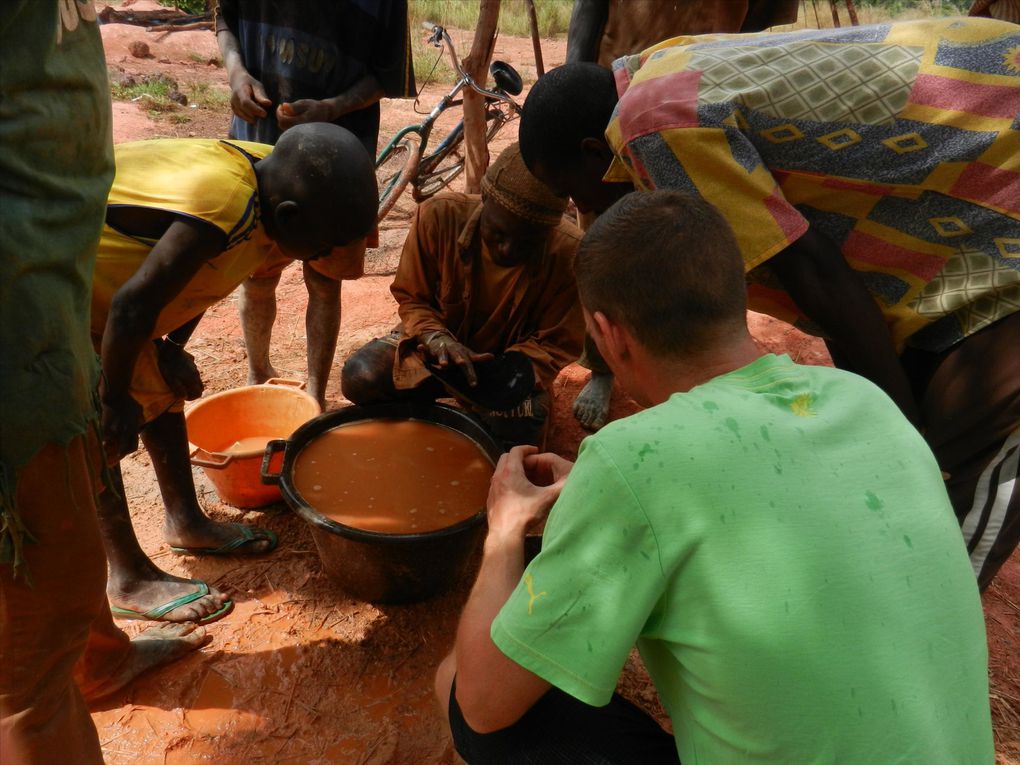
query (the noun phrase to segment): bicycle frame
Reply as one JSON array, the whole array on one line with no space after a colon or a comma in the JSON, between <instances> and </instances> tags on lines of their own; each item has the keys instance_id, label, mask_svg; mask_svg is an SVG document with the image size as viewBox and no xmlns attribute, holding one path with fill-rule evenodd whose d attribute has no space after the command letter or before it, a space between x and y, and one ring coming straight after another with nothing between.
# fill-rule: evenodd
<instances>
[{"instance_id":1,"label":"bicycle frame","mask_svg":"<svg viewBox=\"0 0 1020 765\"><path fill-rule=\"evenodd\" d=\"M484 96L487 110L497 109L502 112L503 108L497 104L506 105L507 116L501 119L500 125L520 112L520 107L513 99L499 88L490 91L477 85L472 78L463 68L457 56L454 45L447 32L440 26L426 22L424 26L431 32L429 42L436 47L447 45L454 68L460 74L460 78L449 92L442 97L420 123L405 126L393 136L375 159L378 168L395 148L411 134L418 135L417 164L418 172L429 172L429 159L441 160L448 148L462 139L463 119L456 125L431 152L427 154L429 138L436 122L447 109L459 102L458 98L467 87ZM381 198L388 196L396 184L406 184L410 179L395 175L381 192Z\"/></svg>"}]
</instances>

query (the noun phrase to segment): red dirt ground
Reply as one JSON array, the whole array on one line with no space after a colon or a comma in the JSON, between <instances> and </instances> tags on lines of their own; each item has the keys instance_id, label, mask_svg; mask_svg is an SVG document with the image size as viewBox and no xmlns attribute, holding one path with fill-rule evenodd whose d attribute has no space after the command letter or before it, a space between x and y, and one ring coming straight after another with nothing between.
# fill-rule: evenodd
<instances>
[{"instance_id":1,"label":"red dirt ground","mask_svg":"<svg viewBox=\"0 0 1020 765\"><path fill-rule=\"evenodd\" d=\"M279 550L263 558L197 558L174 555L161 539L162 505L147 455L141 451L124 461L125 486L141 545L159 565L176 574L199 577L231 593L237 605L232 614L208 628L214 639L206 649L149 676L93 710L106 758L111 765L134 763L356 763L360 765L438 765L458 762L444 732L430 689L433 670L449 648L468 582L454 592L413 606L376 606L351 599L324 578L307 527L281 505L248 514L222 504L200 469L194 473L201 500L215 519L244 520L274 529L282 539ZM1020 763L1020 557L1015 555L983 597L991 656L990 673L999 765ZM205 63L218 55L212 32L188 31L161 36L137 27L110 25L102 28L110 66L135 75L161 71L182 83L205 82L226 92L224 69ZM380 249L371 254L366 277L343 285L343 317L337 357L338 364L363 343L391 328L397 315L388 288L407 223L399 214L386 221ZM243 385L246 366L234 295L208 312L189 347L202 369L207 394ZM114 103L115 141L182 135L225 137L229 119L224 106L179 109L191 121L152 120L138 104ZM278 294L280 309L273 344L274 361L281 372L302 379L305 368L304 306L306 297L297 268L285 272ZM808 363L830 363L822 343L766 316L750 315L751 330L763 347ZM572 457L583 435L568 410L588 373L572 365L557 379L551 449ZM653 688L636 659L631 661L620 684L626 695L661 716ZM501 38L496 52L534 78L530 40ZM384 102L382 137L415 119L410 102ZM563 61L563 40L543 41L547 67ZM154 54L152 59L134 59L126 50L132 40L146 40ZM635 404L618 390L614 400L613 417L634 412ZM334 377L327 392L330 408L345 405ZM421 102L430 106L445 89L429 87ZM514 125L496 142L496 152L515 137ZM458 40L466 50L470 38L462 32ZM125 629L138 631L138 624L126 622Z\"/></svg>"}]
</instances>

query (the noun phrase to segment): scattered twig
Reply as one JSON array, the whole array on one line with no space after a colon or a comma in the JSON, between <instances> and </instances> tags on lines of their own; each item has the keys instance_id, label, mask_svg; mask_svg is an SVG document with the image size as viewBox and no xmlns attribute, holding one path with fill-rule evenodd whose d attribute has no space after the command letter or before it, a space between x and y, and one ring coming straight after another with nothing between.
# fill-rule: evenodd
<instances>
[{"instance_id":1,"label":"scattered twig","mask_svg":"<svg viewBox=\"0 0 1020 765\"><path fill-rule=\"evenodd\" d=\"M145 30L149 33L161 33L156 42L161 41L173 32L181 31L208 30L213 28L213 22L209 21L201 21L185 24L168 24L157 27L150 27Z\"/></svg>"},{"instance_id":2,"label":"scattered twig","mask_svg":"<svg viewBox=\"0 0 1020 765\"><path fill-rule=\"evenodd\" d=\"M1015 611L1020 615L1020 606L1010 600L1000 593L999 597L1004 603Z\"/></svg>"},{"instance_id":3,"label":"scattered twig","mask_svg":"<svg viewBox=\"0 0 1020 765\"><path fill-rule=\"evenodd\" d=\"M101 742L100 746L103 748L107 747L110 744L126 735L127 731L125 730L109 739L105 741Z\"/></svg>"},{"instance_id":4,"label":"scattered twig","mask_svg":"<svg viewBox=\"0 0 1020 765\"><path fill-rule=\"evenodd\" d=\"M318 630L321 631L324 627L326 622L333 613L335 613L335 607L331 607L322 620L319 625Z\"/></svg>"}]
</instances>

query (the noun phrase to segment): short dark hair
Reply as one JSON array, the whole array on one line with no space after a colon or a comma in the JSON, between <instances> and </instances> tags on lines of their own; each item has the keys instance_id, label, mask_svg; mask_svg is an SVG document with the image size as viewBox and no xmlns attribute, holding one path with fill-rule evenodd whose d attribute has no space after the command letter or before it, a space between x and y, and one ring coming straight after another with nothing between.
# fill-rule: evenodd
<instances>
[{"instance_id":1,"label":"short dark hair","mask_svg":"<svg viewBox=\"0 0 1020 765\"><path fill-rule=\"evenodd\" d=\"M530 92L523 108L519 130L519 141L524 161L532 171L537 162L550 169L568 167L578 159L582 139L593 137L602 139L618 100L612 72L596 64L584 62L564 65L551 70L537 80Z\"/></svg>"},{"instance_id":2,"label":"short dark hair","mask_svg":"<svg viewBox=\"0 0 1020 765\"><path fill-rule=\"evenodd\" d=\"M623 197L597 219L581 241L574 265L581 302L590 313L600 312L631 330L638 341L653 353L664 356L681 356L704 351L724 333L740 330L746 323L746 282L742 257L730 226L715 207L695 196L675 191L633 192Z\"/></svg>"}]
</instances>

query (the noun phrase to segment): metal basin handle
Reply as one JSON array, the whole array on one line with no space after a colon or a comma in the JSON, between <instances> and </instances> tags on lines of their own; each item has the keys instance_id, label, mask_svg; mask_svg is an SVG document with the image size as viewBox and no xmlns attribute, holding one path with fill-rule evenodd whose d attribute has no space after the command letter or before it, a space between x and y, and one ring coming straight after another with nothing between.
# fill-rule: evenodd
<instances>
[{"instance_id":1,"label":"metal basin handle","mask_svg":"<svg viewBox=\"0 0 1020 765\"><path fill-rule=\"evenodd\" d=\"M284 462L286 459L286 449L289 442L285 439L273 439L268 442L265 449L260 471L260 476L263 484L274 485L279 485L282 477L282 464L280 472L270 472L270 464L275 453L280 452L284 452Z\"/></svg>"}]
</instances>

